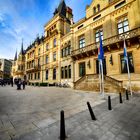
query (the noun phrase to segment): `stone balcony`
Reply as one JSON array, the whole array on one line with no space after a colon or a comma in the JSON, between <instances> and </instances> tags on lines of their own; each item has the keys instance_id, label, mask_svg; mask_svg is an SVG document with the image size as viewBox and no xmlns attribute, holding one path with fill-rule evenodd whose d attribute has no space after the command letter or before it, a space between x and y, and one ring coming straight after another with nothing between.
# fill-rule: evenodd
<instances>
[{"instance_id":1,"label":"stone balcony","mask_svg":"<svg viewBox=\"0 0 140 140\"><path fill-rule=\"evenodd\" d=\"M13 73L16 75L24 75L24 70L18 70Z\"/></svg>"},{"instance_id":2,"label":"stone balcony","mask_svg":"<svg viewBox=\"0 0 140 140\"><path fill-rule=\"evenodd\" d=\"M41 69L41 65L36 65L34 66L26 69L26 71L27 73L32 72L40 71Z\"/></svg>"},{"instance_id":3,"label":"stone balcony","mask_svg":"<svg viewBox=\"0 0 140 140\"><path fill-rule=\"evenodd\" d=\"M136 43L140 44L140 27L129 31L122 34L117 35L104 39L103 42L104 52L107 52L113 49L114 50L118 49L122 47L123 47L123 42L125 38L127 45L128 46L130 46L131 43ZM72 51L71 56L73 59L77 59L85 57L88 57L92 55L97 55L98 53L99 42L97 43L93 43L88 45L83 48L80 48Z\"/></svg>"}]
</instances>

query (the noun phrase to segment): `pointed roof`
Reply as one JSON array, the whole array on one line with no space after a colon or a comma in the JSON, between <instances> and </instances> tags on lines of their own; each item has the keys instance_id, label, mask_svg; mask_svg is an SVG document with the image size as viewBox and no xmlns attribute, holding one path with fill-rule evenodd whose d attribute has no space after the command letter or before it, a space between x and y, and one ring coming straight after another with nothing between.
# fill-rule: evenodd
<instances>
[{"instance_id":1,"label":"pointed roof","mask_svg":"<svg viewBox=\"0 0 140 140\"><path fill-rule=\"evenodd\" d=\"M23 55L24 54L23 45L23 38L22 41L20 54Z\"/></svg>"},{"instance_id":2,"label":"pointed roof","mask_svg":"<svg viewBox=\"0 0 140 140\"><path fill-rule=\"evenodd\" d=\"M66 9L67 7L64 0L61 0L59 5L58 8L55 9L54 15L56 15L58 12L61 16L62 15L66 17Z\"/></svg>"},{"instance_id":3,"label":"pointed roof","mask_svg":"<svg viewBox=\"0 0 140 140\"><path fill-rule=\"evenodd\" d=\"M15 54L14 61L18 60L17 59L17 50Z\"/></svg>"}]
</instances>

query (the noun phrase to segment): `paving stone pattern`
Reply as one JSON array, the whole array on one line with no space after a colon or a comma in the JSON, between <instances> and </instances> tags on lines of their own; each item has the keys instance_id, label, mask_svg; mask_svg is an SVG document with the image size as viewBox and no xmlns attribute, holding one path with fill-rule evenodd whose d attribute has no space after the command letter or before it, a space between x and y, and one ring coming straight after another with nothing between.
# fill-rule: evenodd
<instances>
[{"instance_id":1,"label":"paving stone pattern","mask_svg":"<svg viewBox=\"0 0 140 140\"><path fill-rule=\"evenodd\" d=\"M60 110L64 110L66 119L65 121L66 127L67 140L140 140L140 96L137 94L128 101L125 100L125 97L123 97L123 104L119 104L119 99L118 95L111 94L113 111L108 111L107 100L107 94L104 100L103 98L96 93L90 93L79 91L75 91L71 89L53 88L45 88L29 87L24 91L17 91L13 88L9 87L0 88L0 140L11 140L9 139L18 140L59 140L60 130ZM97 121L92 121L88 109L87 111L86 101L90 102L96 116Z\"/></svg>"}]
</instances>

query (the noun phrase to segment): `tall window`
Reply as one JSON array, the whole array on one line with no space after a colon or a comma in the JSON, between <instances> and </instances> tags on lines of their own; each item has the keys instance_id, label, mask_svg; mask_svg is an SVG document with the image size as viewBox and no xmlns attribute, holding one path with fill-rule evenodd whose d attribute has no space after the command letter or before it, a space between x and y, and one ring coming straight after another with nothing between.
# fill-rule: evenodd
<instances>
[{"instance_id":1,"label":"tall window","mask_svg":"<svg viewBox=\"0 0 140 140\"><path fill-rule=\"evenodd\" d=\"M54 68L53 71L53 80L56 80L56 68Z\"/></svg>"},{"instance_id":2,"label":"tall window","mask_svg":"<svg viewBox=\"0 0 140 140\"><path fill-rule=\"evenodd\" d=\"M72 54L71 53L71 46L69 44L68 49L68 55Z\"/></svg>"},{"instance_id":3,"label":"tall window","mask_svg":"<svg viewBox=\"0 0 140 140\"><path fill-rule=\"evenodd\" d=\"M38 60L38 66L40 66L40 57Z\"/></svg>"},{"instance_id":4,"label":"tall window","mask_svg":"<svg viewBox=\"0 0 140 140\"><path fill-rule=\"evenodd\" d=\"M55 38L53 43L54 45L55 48L56 46L56 38Z\"/></svg>"},{"instance_id":5,"label":"tall window","mask_svg":"<svg viewBox=\"0 0 140 140\"><path fill-rule=\"evenodd\" d=\"M50 50L49 49L49 44L47 42L46 47L46 51Z\"/></svg>"},{"instance_id":6,"label":"tall window","mask_svg":"<svg viewBox=\"0 0 140 140\"><path fill-rule=\"evenodd\" d=\"M65 51L66 57L68 54L68 46L67 48L66 46Z\"/></svg>"},{"instance_id":7,"label":"tall window","mask_svg":"<svg viewBox=\"0 0 140 140\"><path fill-rule=\"evenodd\" d=\"M129 31L129 25L128 18L127 17L123 17L125 18L120 18L122 19L118 20L118 25L117 23L118 29L118 33L121 34L126 32Z\"/></svg>"},{"instance_id":8,"label":"tall window","mask_svg":"<svg viewBox=\"0 0 140 140\"><path fill-rule=\"evenodd\" d=\"M61 51L61 57L63 58L64 57L63 54L63 48Z\"/></svg>"},{"instance_id":9,"label":"tall window","mask_svg":"<svg viewBox=\"0 0 140 140\"><path fill-rule=\"evenodd\" d=\"M83 36L82 35L79 39L79 48L81 48L85 47L85 37Z\"/></svg>"},{"instance_id":10,"label":"tall window","mask_svg":"<svg viewBox=\"0 0 140 140\"><path fill-rule=\"evenodd\" d=\"M63 57L67 56L66 55L65 49L63 49Z\"/></svg>"},{"instance_id":11,"label":"tall window","mask_svg":"<svg viewBox=\"0 0 140 140\"><path fill-rule=\"evenodd\" d=\"M54 52L53 55L53 61L56 61L56 52Z\"/></svg>"},{"instance_id":12,"label":"tall window","mask_svg":"<svg viewBox=\"0 0 140 140\"><path fill-rule=\"evenodd\" d=\"M68 68L68 72L69 76L67 77L71 78L71 65L69 65Z\"/></svg>"},{"instance_id":13,"label":"tall window","mask_svg":"<svg viewBox=\"0 0 140 140\"><path fill-rule=\"evenodd\" d=\"M79 65L79 76L81 77L85 75L86 73L85 66L85 62L81 63Z\"/></svg>"},{"instance_id":14,"label":"tall window","mask_svg":"<svg viewBox=\"0 0 140 140\"><path fill-rule=\"evenodd\" d=\"M61 67L61 77L63 80L64 76L64 69L65 68Z\"/></svg>"},{"instance_id":15,"label":"tall window","mask_svg":"<svg viewBox=\"0 0 140 140\"><path fill-rule=\"evenodd\" d=\"M65 78L69 77L68 76L68 75L67 72L68 74L67 66L65 66Z\"/></svg>"},{"instance_id":16,"label":"tall window","mask_svg":"<svg viewBox=\"0 0 140 140\"><path fill-rule=\"evenodd\" d=\"M47 54L46 59L46 64L50 63L49 62L49 58Z\"/></svg>"},{"instance_id":17,"label":"tall window","mask_svg":"<svg viewBox=\"0 0 140 140\"><path fill-rule=\"evenodd\" d=\"M124 60L124 56L123 53L120 57L121 65L121 73L127 73L128 72L127 69L127 63L125 59ZM128 53L128 61L130 73L133 73L134 71L134 67L133 60L132 53Z\"/></svg>"},{"instance_id":18,"label":"tall window","mask_svg":"<svg viewBox=\"0 0 140 140\"><path fill-rule=\"evenodd\" d=\"M48 76L49 72L50 71L46 70L46 80L48 80Z\"/></svg>"},{"instance_id":19,"label":"tall window","mask_svg":"<svg viewBox=\"0 0 140 140\"><path fill-rule=\"evenodd\" d=\"M101 28L97 30L96 29L95 36L95 41L96 43L99 42L100 38L100 35L102 40L103 40L103 29Z\"/></svg>"},{"instance_id":20,"label":"tall window","mask_svg":"<svg viewBox=\"0 0 140 140\"><path fill-rule=\"evenodd\" d=\"M28 74L28 78L30 81L30 74Z\"/></svg>"},{"instance_id":21,"label":"tall window","mask_svg":"<svg viewBox=\"0 0 140 140\"><path fill-rule=\"evenodd\" d=\"M38 72L38 79L40 79L40 72Z\"/></svg>"}]
</instances>

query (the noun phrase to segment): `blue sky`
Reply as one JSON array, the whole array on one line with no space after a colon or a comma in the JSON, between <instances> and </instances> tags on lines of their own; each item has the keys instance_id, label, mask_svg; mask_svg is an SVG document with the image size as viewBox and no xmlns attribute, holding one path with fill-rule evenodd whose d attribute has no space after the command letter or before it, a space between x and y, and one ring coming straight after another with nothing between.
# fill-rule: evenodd
<instances>
[{"instance_id":1,"label":"blue sky","mask_svg":"<svg viewBox=\"0 0 140 140\"><path fill-rule=\"evenodd\" d=\"M24 48L25 50L31 42L33 42L37 35L37 34L42 35L43 35L44 31L44 25L52 18L54 10L58 5L60 2L60 0L0 0L0 58L4 58L13 59L15 54L16 50L19 52L20 51L22 38L23 38ZM90 4L92 0L65 0L66 4L73 9L74 19L75 22L84 17L85 15L85 11L86 5Z\"/></svg>"}]
</instances>

